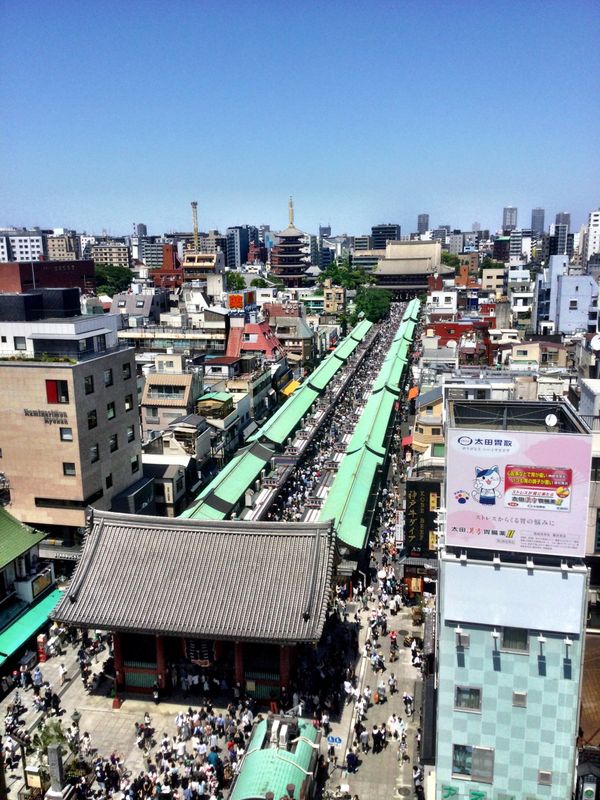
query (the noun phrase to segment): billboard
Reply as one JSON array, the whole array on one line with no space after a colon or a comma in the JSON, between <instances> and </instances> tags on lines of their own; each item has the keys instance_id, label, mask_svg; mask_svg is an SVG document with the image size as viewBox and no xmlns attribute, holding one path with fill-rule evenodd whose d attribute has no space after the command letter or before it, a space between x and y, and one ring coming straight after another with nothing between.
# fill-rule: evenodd
<instances>
[{"instance_id":1,"label":"billboard","mask_svg":"<svg viewBox=\"0 0 600 800\"><path fill-rule=\"evenodd\" d=\"M431 558L437 558L436 546L437 542L436 520L440 494L440 481L435 481L410 479L406 481L405 500L404 529L404 543L405 553L408 557Z\"/></svg>"},{"instance_id":2,"label":"billboard","mask_svg":"<svg viewBox=\"0 0 600 800\"><path fill-rule=\"evenodd\" d=\"M584 557L587 528L592 439L590 435L566 433L537 433L518 431L494 431L449 428L447 436L447 461L446 502L447 514L446 541L448 545L504 551Z\"/></svg>"}]
</instances>

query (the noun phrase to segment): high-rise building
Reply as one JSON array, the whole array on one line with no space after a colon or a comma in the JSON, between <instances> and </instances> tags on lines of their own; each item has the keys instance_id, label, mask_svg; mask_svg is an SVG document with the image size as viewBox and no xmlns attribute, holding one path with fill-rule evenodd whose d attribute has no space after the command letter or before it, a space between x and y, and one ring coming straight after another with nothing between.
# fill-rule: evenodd
<instances>
[{"instance_id":1,"label":"high-rise building","mask_svg":"<svg viewBox=\"0 0 600 800\"><path fill-rule=\"evenodd\" d=\"M574 780L582 675L588 575L584 564L592 442L589 430L570 405L561 402L489 401L454 401L449 402L446 437L446 487L445 530L439 561L437 648L437 713L435 767L436 797L544 798L560 800L571 796Z\"/></svg>"},{"instance_id":2,"label":"high-rise building","mask_svg":"<svg viewBox=\"0 0 600 800\"><path fill-rule=\"evenodd\" d=\"M271 266L273 273L280 277L287 287L297 287L302 285L308 264L306 252L306 234L294 226L294 211L292 199L290 197L289 206L289 224L287 228L277 234L277 244L271 249Z\"/></svg>"},{"instance_id":3,"label":"high-rise building","mask_svg":"<svg viewBox=\"0 0 600 800\"><path fill-rule=\"evenodd\" d=\"M555 217L555 225L565 225L568 231L570 229L571 219L571 214L568 212L558 212Z\"/></svg>"},{"instance_id":4,"label":"high-rise building","mask_svg":"<svg viewBox=\"0 0 600 800\"><path fill-rule=\"evenodd\" d=\"M0 229L0 238L4 243L0 248L0 254L4 261L36 261L45 256L45 238L39 229L30 230L29 229Z\"/></svg>"},{"instance_id":5,"label":"high-rise building","mask_svg":"<svg viewBox=\"0 0 600 800\"><path fill-rule=\"evenodd\" d=\"M555 242L550 244L551 254L554 255L562 255L567 253L567 249L569 229L568 225L563 223L555 223L550 226L550 239L555 239Z\"/></svg>"},{"instance_id":6,"label":"high-rise building","mask_svg":"<svg viewBox=\"0 0 600 800\"><path fill-rule=\"evenodd\" d=\"M321 226L320 224L319 229L319 236L322 237L330 237L331 235L331 225L327 225Z\"/></svg>"},{"instance_id":7,"label":"high-rise building","mask_svg":"<svg viewBox=\"0 0 600 800\"><path fill-rule=\"evenodd\" d=\"M504 232L509 232L517 227L517 213L518 209L515 207L504 207L503 212L503 219L502 228Z\"/></svg>"},{"instance_id":8,"label":"high-rise building","mask_svg":"<svg viewBox=\"0 0 600 800\"><path fill-rule=\"evenodd\" d=\"M531 228L534 235L541 236L544 232L545 212L544 208L533 208L531 214Z\"/></svg>"},{"instance_id":9,"label":"high-rise building","mask_svg":"<svg viewBox=\"0 0 600 800\"><path fill-rule=\"evenodd\" d=\"M389 223L387 224L382 224L372 227L373 249L385 250L387 241L401 241L401 225Z\"/></svg>"},{"instance_id":10,"label":"high-rise building","mask_svg":"<svg viewBox=\"0 0 600 800\"><path fill-rule=\"evenodd\" d=\"M135 226L136 230L136 233L138 237L146 237L147 235L147 228L146 224L140 223L139 223Z\"/></svg>"},{"instance_id":11,"label":"high-rise building","mask_svg":"<svg viewBox=\"0 0 600 800\"><path fill-rule=\"evenodd\" d=\"M230 269L239 269L242 265L247 263L248 251L250 241L258 243L258 231L256 227L247 225L230 227L226 229L227 249L227 267Z\"/></svg>"},{"instance_id":12,"label":"high-rise building","mask_svg":"<svg viewBox=\"0 0 600 800\"><path fill-rule=\"evenodd\" d=\"M586 261L589 261L593 255L600 253L600 209L590 212L587 229Z\"/></svg>"},{"instance_id":13,"label":"high-rise building","mask_svg":"<svg viewBox=\"0 0 600 800\"><path fill-rule=\"evenodd\" d=\"M33 293L0 295L0 417L2 421L2 470L10 486L11 514L31 526L51 532L54 538L73 545L80 543L88 506L109 510L115 497L140 479L142 475L136 371L133 348L120 346L117 334L121 318L115 314L80 316L79 289L46 289Z\"/></svg>"},{"instance_id":14,"label":"high-rise building","mask_svg":"<svg viewBox=\"0 0 600 800\"><path fill-rule=\"evenodd\" d=\"M429 230L429 214L424 213L418 215L417 230L418 234L422 234Z\"/></svg>"},{"instance_id":15,"label":"high-rise building","mask_svg":"<svg viewBox=\"0 0 600 800\"><path fill-rule=\"evenodd\" d=\"M126 244L119 242L104 241L92 246L92 258L96 266L111 266L130 267L130 252L129 248Z\"/></svg>"}]
</instances>

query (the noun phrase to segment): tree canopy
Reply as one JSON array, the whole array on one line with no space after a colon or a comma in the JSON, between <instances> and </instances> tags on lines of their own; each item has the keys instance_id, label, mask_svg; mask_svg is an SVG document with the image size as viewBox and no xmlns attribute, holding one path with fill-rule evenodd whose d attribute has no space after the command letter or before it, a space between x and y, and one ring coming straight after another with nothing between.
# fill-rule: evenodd
<instances>
[{"instance_id":1,"label":"tree canopy","mask_svg":"<svg viewBox=\"0 0 600 800\"><path fill-rule=\"evenodd\" d=\"M129 268L112 265L105 266L96 266L95 270L97 290L97 294L105 294L111 297L115 294L123 292L127 290L134 275Z\"/></svg>"},{"instance_id":2,"label":"tree canopy","mask_svg":"<svg viewBox=\"0 0 600 800\"><path fill-rule=\"evenodd\" d=\"M368 320L375 323L382 319L389 311L392 299L392 295L389 291L365 287L361 287L357 294L355 302L355 317L362 312Z\"/></svg>"},{"instance_id":3,"label":"tree canopy","mask_svg":"<svg viewBox=\"0 0 600 800\"><path fill-rule=\"evenodd\" d=\"M348 257L343 257L338 259L330 265L319 275L318 280L320 284L324 283L327 278L331 279L333 285L353 290L369 284L373 282L372 276L365 270L359 267L353 267Z\"/></svg>"},{"instance_id":4,"label":"tree canopy","mask_svg":"<svg viewBox=\"0 0 600 800\"><path fill-rule=\"evenodd\" d=\"M460 258L456 255L448 253L450 252L443 251L441 255L441 262L444 264L453 267L456 271L460 266Z\"/></svg>"},{"instance_id":5,"label":"tree canopy","mask_svg":"<svg viewBox=\"0 0 600 800\"><path fill-rule=\"evenodd\" d=\"M256 278L252 280L250 285L253 287L260 288L267 288L269 284L268 283L265 279L261 278Z\"/></svg>"},{"instance_id":6,"label":"tree canopy","mask_svg":"<svg viewBox=\"0 0 600 800\"><path fill-rule=\"evenodd\" d=\"M246 283L243 276L237 272L229 271L227 274L226 282L227 284L227 290L232 291L240 291L246 288Z\"/></svg>"}]
</instances>

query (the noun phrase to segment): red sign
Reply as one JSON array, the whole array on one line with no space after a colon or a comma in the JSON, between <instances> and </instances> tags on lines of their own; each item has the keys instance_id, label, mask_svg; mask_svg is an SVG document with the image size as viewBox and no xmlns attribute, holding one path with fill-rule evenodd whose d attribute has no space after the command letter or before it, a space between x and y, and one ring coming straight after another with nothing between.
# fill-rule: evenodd
<instances>
[{"instance_id":1,"label":"red sign","mask_svg":"<svg viewBox=\"0 0 600 800\"><path fill-rule=\"evenodd\" d=\"M522 508L549 511L569 511L572 492L572 470L567 468L559 468L511 465L505 467L505 506L511 508Z\"/></svg>"}]
</instances>

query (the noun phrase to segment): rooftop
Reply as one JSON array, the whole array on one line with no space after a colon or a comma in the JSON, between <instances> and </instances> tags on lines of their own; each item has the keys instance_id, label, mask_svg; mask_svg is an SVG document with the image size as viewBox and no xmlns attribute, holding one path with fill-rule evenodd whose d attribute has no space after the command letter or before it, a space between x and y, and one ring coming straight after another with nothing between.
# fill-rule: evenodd
<instances>
[{"instance_id":1,"label":"rooftop","mask_svg":"<svg viewBox=\"0 0 600 800\"><path fill-rule=\"evenodd\" d=\"M534 402L522 401L465 401L455 400L449 402L448 415L450 428L479 428L491 430L523 431L555 433L576 433L589 434L590 430L582 419L570 405L563 401L538 401ZM551 415L556 417L556 424L549 425L547 420Z\"/></svg>"},{"instance_id":2,"label":"rooftop","mask_svg":"<svg viewBox=\"0 0 600 800\"><path fill-rule=\"evenodd\" d=\"M319 639L324 626L330 589L335 544L330 523L263 523L175 519L97 511L68 592L50 616L70 625L116 631L141 631L152 634L280 643L311 642Z\"/></svg>"}]
</instances>

